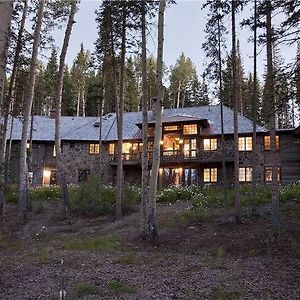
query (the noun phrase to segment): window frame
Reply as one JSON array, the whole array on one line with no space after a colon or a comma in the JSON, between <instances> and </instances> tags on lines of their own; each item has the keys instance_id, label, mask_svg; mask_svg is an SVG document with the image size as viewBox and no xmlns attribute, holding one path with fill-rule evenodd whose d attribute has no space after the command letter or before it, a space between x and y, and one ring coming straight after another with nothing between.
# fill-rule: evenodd
<instances>
[{"instance_id":1,"label":"window frame","mask_svg":"<svg viewBox=\"0 0 300 300\"><path fill-rule=\"evenodd\" d=\"M244 167L239 167L239 182L245 183L252 182L253 174L253 168L251 166L248 166ZM241 173L240 175L241 170L244 170L244 178L241 179ZM249 177L252 179L247 180L248 176L248 175L252 175ZM250 174L247 172L250 171Z\"/></svg>"},{"instance_id":2,"label":"window frame","mask_svg":"<svg viewBox=\"0 0 300 300\"><path fill-rule=\"evenodd\" d=\"M96 155L100 153L100 147L99 143L89 143L89 154L94 155Z\"/></svg>"},{"instance_id":3,"label":"window frame","mask_svg":"<svg viewBox=\"0 0 300 300\"><path fill-rule=\"evenodd\" d=\"M265 137L264 135L263 141L264 151L270 151L271 149L271 139L270 135L266 135ZM276 135L276 151L279 151L280 149L280 142L281 140L279 135ZM268 139L269 140L268 145L268 147L266 147L266 139Z\"/></svg>"},{"instance_id":4,"label":"window frame","mask_svg":"<svg viewBox=\"0 0 300 300\"><path fill-rule=\"evenodd\" d=\"M174 131L178 131L180 130L180 126L178 125L164 125L163 127L163 131L166 132Z\"/></svg>"},{"instance_id":5,"label":"window frame","mask_svg":"<svg viewBox=\"0 0 300 300\"><path fill-rule=\"evenodd\" d=\"M198 125L193 123L194 124L184 124L183 127L183 135L197 135L198 133ZM196 129L195 130L195 131L190 132L186 132L192 128Z\"/></svg>"},{"instance_id":6,"label":"window frame","mask_svg":"<svg viewBox=\"0 0 300 300\"><path fill-rule=\"evenodd\" d=\"M238 137L238 140L239 152L249 152L253 151L253 140L252 136L241 136L243 137ZM247 149L248 143L247 144L247 139L251 139L251 149ZM244 147L240 147L241 144L240 141L243 140L242 145Z\"/></svg>"},{"instance_id":7,"label":"window frame","mask_svg":"<svg viewBox=\"0 0 300 300\"><path fill-rule=\"evenodd\" d=\"M203 151L216 151L218 148L218 139L216 138L204 138L203 141ZM209 140L209 149L205 149L205 140ZM212 149L212 148L213 143L211 142L215 140L216 141L215 145L216 144L214 149Z\"/></svg>"},{"instance_id":8,"label":"window frame","mask_svg":"<svg viewBox=\"0 0 300 300\"><path fill-rule=\"evenodd\" d=\"M218 182L218 168L204 168L203 171L203 182L206 183L214 183ZM205 175L205 171L209 170L207 171L209 171L209 180L206 180ZM212 174L213 176L215 172L215 176L216 176L214 180L212 180Z\"/></svg>"},{"instance_id":9,"label":"window frame","mask_svg":"<svg viewBox=\"0 0 300 300\"><path fill-rule=\"evenodd\" d=\"M272 175L273 170L272 166L264 166L264 181L268 183L271 183L273 180L273 173ZM281 166L278 166L277 169L277 182L281 182ZM269 169L270 170L271 178L270 180L267 180L266 171Z\"/></svg>"}]
</instances>

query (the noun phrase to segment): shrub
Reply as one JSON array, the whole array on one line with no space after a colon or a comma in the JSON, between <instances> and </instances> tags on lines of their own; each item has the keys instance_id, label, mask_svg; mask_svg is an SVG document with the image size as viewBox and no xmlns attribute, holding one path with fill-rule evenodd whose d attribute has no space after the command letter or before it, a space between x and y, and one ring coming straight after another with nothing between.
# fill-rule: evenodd
<instances>
[{"instance_id":1,"label":"shrub","mask_svg":"<svg viewBox=\"0 0 300 300\"><path fill-rule=\"evenodd\" d=\"M30 191L30 196L32 201L56 201L60 199L61 198L59 186L42 186L40 187L31 188Z\"/></svg>"},{"instance_id":2,"label":"shrub","mask_svg":"<svg viewBox=\"0 0 300 300\"><path fill-rule=\"evenodd\" d=\"M300 184L294 184L290 185L284 186L280 188L280 201L283 202L290 200L300 200Z\"/></svg>"},{"instance_id":3,"label":"shrub","mask_svg":"<svg viewBox=\"0 0 300 300\"><path fill-rule=\"evenodd\" d=\"M92 217L101 215L112 214L115 212L116 193L116 188L111 186L105 185L100 185L97 177L93 177L88 180L84 182L77 187L70 188L70 193L71 207L74 214L83 216L87 216ZM134 210L136 204L140 198L140 194L139 189L131 185L125 184L123 191L123 213L129 212Z\"/></svg>"},{"instance_id":4,"label":"shrub","mask_svg":"<svg viewBox=\"0 0 300 300\"><path fill-rule=\"evenodd\" d=\"M186 187L180 186L176 187L174 186L165 189L159 192L157 196L157 202L160 203L174 203L179 200L188 201L190 201L196 193L197 187L193 186Z\"/></svg>"},{"instance_id":5,"label":"shrub","mask_svg":"<svg viewBox=\"0 0 300 300\"><path fill-rule=\"evenodd\" d=\"M38 187L30 188L30 195L31 199L33 202L38 201L56 201L61 198L60 197L60 191L58 186L40 186L42 187ZM7 184L5 194L6 192L6 201L7 203L16 204L18 203L18 186L16 185L8 185Z\"/></svg>"},{"instance_id":6,"label":"shrub","mask_svg":"<svg viewBox=\"0 0 300 300\"><path fill-rule=\"evenodd\" d=\"M17 204L18 202L18 189L17 185L7 185L5 191L6 202L9 203L13 204Z\"/></svg>"}]
</instances>

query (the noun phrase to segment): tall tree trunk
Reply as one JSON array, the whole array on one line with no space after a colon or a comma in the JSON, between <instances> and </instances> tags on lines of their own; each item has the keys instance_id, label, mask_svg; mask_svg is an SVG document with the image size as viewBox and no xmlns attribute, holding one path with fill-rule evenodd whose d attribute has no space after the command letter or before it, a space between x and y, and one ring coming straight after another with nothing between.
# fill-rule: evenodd
<instances>
[{"instance_id":1,"label":"tall tree trunk","mask_svg":"<svg viewBox=\"0 0 300 300\"><path fill-rule=\"evenodd\" d=\"M44 10L45 0L40 0L39 5L33 43L32 55L30 67L30 72L28 85L28 89L25 106L24 113L24 118L22 130L22 135L20 149L19 184L19 190L18 213L18 220L23 223L27 217L27 206L28 198L27 200L28 181L27 158L27 148L26 148L29 130L29 124L32 106L34 94L36 73L38 50L38 46L39 48L41 30L43 14Z\"/></svg>"},{"instance_id":2,"label":"tall tree trunk","mask_svg":"<svg viewBox=\"0 0 300 300\"><path fill-rule=\"evenodd\" d=\"M6 69L7 59L10 37L10 30L11 22L13 7L13 1L0 1L0 117L2 117L2 112L4 100L4 86L6 75ZM0 135L1 139L0 160L0 222L2 222L4 210L4 168L5 170L4 162L6 146L6 132L5 127L7 127L7 120L5 126L5 121ZM1 126L2 128L2 120L0 120Z\"/></svg>"},{"instance_id":3,"label":"tall tree trunk","mask_svg":"<svg viewBox=\"0 0 300 300\"><path fill-rule=\"evenodd\" d=\"M235 19L236 5L235 0L231 1L232 25L232 71L233 75L232 90L232 94L234 106L234 178L235 200L235 218L236 222L240 222L241 220L240 195L239 172L239 153L238 130L238 120L239 102L237 98L237 78L236 55L236 34Z\"/></svg>"},{"instance_id":4,"label":"tall tree trunk","mask_svg":"<svg viewBox=\"0 0 300 300\"><path fill-rule=\"evenodd\" d=\"M85 89L84 87L82 94L82 116L85 117L85 113L86 105L85 100L86 102Z\"/></svg>"},{"instance_id":5,"label":"tall tree trunk","mask_svg":"<svg viewBox=\"0 0 300 300\"><path fill-rule=\"evenodd\" d=\"M16 81L19 62L20 55L22 48L22 39L24 31L26 18L27 14L28 5L28 1L24 0L23 3L24 3L21 21L20 26L18 33L17 43L16 45L12 71L9 85L8 94L7 109L5 117L5 122L3 131L6 133L8 128L8 122L9 118L11 119L10 124L10 132L8 140L8 147L5 142L5 144L1 150L4 156L4 151L6 151L5 156L6 160L5 171L5 182L7 179L10 161L12 140L11 139L14 120L13 115L15 99L15 87Z\"/></svg>"},{"instance_id":6,"label":"tall tree trunk","mask_svg":"<svg viewBox=\"0 0 300 300\"><path fill-rule=\"evenodd\" d=\"M63 81L64 70L65 64L65 59L68 47L74 21L74 17L76 12L76 1L72 1L71 8L69 15L68 22L66 29L62 48L60 58L59 68L57 82L55 96L56 109L55 124L55 143L56 157L58 173L61 195L63 200L64 212L66 220L70 221L71 211L68 188L65 174L64 169L61 146L60 127L62 99Z\"/></svg>"},{"instance_id":7,"label":"tall tree trunk","mask_svg":"<svg viewBox=\"0 0 300 300\"><path fill-rule=\"evenodd\" d=\"M81 92L79 89L77 92L77 105L76 116L79 116L80 114L80 106Z\"/></svg>"},{"instance_id":8,"label":"tall tree trunk","mask_svg":"<svg viewBox=\"0 0 300 300\"><path fill-rule=\"evenodd\" d=\"M164 93L164 88L162 83L163 65L163 53L164 31L164 13L166 4L165 0L160 0L159 8L158 25L158 38L157 61L157 98L155 102L155 135L153 147L152 168L150 177L149 188L149 202L148 217L149 237L152 242L155 243L157 236L156 213L156 199L157 187L158 175L160 163L160 143L162 135L162 119L161 121L162 104Z\"/></svg>"},{"instance_id":9,"label":"tall tree trunk","mask_svg":"<svg viewBox=\"0 0 300 300\"><path fill-rule=\"evenodd\" d=\"M180 106L180 95L181 87L181 83L179 82L177 94L176 103L176 108L178 109Z\"/></svg>"},{"instance_id":10,"label":"tall tree trunk","mask_svg":"<svg viewBox=\"0 0 300 300\"><path fill-rule=\"evenodd\" d=\"M117 105L118 106L117 121L118 148L117 165L117 188L116 211L116 220L122 219L122 207L123 185L124 178L123 171L123 160L122 156L123 136L123 124L124 102L124 90L125 68L126 41L126 17L127 13L125 4L123 4L123 9L122 32L121 55L120 85L119 90L120 94Z\"/></svg>"},{"instance_id":11,"label":"tall tree trunk","mask_svg":"<svg viewBox=\"0 0 300 300\"><path fill-rule=\"evenodd\" d=\"M102 128L103 124L103 118L104 106L105 90L105 86L104 81L105 83L105 79L104 62L101 70L102 84L103 84L102 95L99 95L100 99L99 104L99 148L99 197L100 195L100 188L103 183L103 174L102 176L103 170L103 142L102 144L103 136L102 138L103 130Z\"/></svg>"},{"instance_id":12,"label":"tall tree trunk","mask_svg":"<svg viewBox=\"0 0 300 300\"><path fill-rule=\"evenodd\" d=\"M13 7L13 1L0 1L0 113L2 110L3 98L5 78L6 78L6 67L8 51L10 38L10 30L11 22Z\"/></svg>"},{"instance_id":13,"label":"tall tree trunk","mask_svg":"<svg viewBox=\"0 0 300 300\"><path fill-rule=\"evenodd\" d=\"M223 96L222 92L223 88L222 69L221 37L220 23L220 19L218 19L218 56L219 78L219 93L220 103L221 125L221 141L222 163L222 187L224 199L224 206L227 211L229 207L227 199L227 192L226 187L227 189L226 170L225 154L226 150L225 144L224 127L224 121L223 100Z\"/></svg>"},{"instance_id":14,"label":"tall tree trunk","mask_svg":"<svg viewBox=\"0 0 300 300\"><path fill-rule=\"evenodd\" d=\"M149 178L148 155L148 112L147 101L148 91L147 68L147 59L146 36L146 20L145 3L143 0L141 9L142 37L142 142L143 146L142 151L142 185L141 206L140 211L141 217L140 228L141 236L146 238L147 234L147 217L148 195L148 182Z\"/></svg>"},{"instance_id":15,"label":"tall tree trunk","mask_svg":"<svg viewBox=\"0 0 300 300\"><path fill-rule=\"evenodd\" d=\"M256 200L257 194L256 196L257 180L257 139L256 135L257 135L257 83L257 0L254 0L254 40L253 57L254 61L253 80L253 88L252 109L253 131L253 138L252 161L252 216L256 215Z\"/></svg>"},{"instance_id":16,"label":"tall tree trunk","mask_svg":"<svg viewBox=\"0 0 300 300\"><path fill-rule=\"evenodd\" d=\"M280 227L280 215L278 197L278 180L277 176L278 168L278 155L276 152L276 131L275 108L274 81L273 53L272 51L273 45L273 40L272 17L272 5L270 0L266 0L266 30L267 52L267 89L268 109L269 113L268 117L269 121L268 124L268 128L270 132L270 142L271 146L270 149L272 165L272 180L271 184L272 204L272 228L274 236L277 237L279 233Z\"/></svg>"}]
</instances>

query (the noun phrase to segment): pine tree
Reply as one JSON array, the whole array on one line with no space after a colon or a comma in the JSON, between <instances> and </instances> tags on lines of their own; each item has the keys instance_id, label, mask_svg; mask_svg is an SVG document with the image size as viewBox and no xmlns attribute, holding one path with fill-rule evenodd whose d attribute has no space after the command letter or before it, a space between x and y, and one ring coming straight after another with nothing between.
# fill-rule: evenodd
<instances>
[{"instance_id":1,"label":"pine tree","mask_svg":"<svg viewBox=\"0 0 300 300\"><path fill-rule=\"evenodd\" d=\"M86 104L86 87L87 89L86 83L88 75L89 68L90 66L90 53L89 51L84 49L83 42L80 47L80 50L75 59L71 70L71 74L75 83L76 83L77 91L77 99L76 116L81 116L79 115L85 116L86 107L85 102Z\"/></svg>"},{"instance_id":2,"label":"pine tree","mask_svg":"<svg viewBox=\"0 0 300 300\"><path fill-rule=\"evenodd\" d=\"M38 50L40 42L41 29L45 2L44 0L39 1L39 6L37 14L37 20L35 29L34 40L30 70L26 101L26 105L24 107L24 118L22 132L22 136L20 148L20 156L19 179L19 190L18 213L18 221L23 222L27 219L28 199L28 178L27 155L27 141L29 132L30 120L32 106L34 95L35 79L37 60Z\"/></svg>"},{"instance_id":3,"label":"pine tree","mask_svg":"<svg viewBox=\"0 0 300 300\"><path fill-rule=\"evenodd\" d=\"M44 96L41 108L41 113L44 115L48 115L50 110L55 108L55 104L54 102L56 85L57 80L58 72L57 51L53 46L51 53L51 54L46 67L43 78L44 84Z\"/></svg>"},{"instance_id":4,"label":"pine tree","mask_svg":"<svg viewBox=\"0 0 300 300\"><path fill-rule=\"evenodd\" d=\"M76 98L77 93L76 82L72 79L75 79L71 75L67 66L65 66L64 73L63 81L62 102L62 115L70 116L74 116L76 115L76 111L77 97Z\"/></svg>"},{"instance_id":5,"label":"pine tree","mask_svg":"<svg viewBox=\"0 0 300 300\"><path fill-rule=\"evenodd\" d=\"M140 96L139 77L138 79L137 74L136 66L132 58L133 57L129 57L126 62L125 71L125 101L124 105L125 111L137 111L139 110Z\"/></svg>"},{"instance_id":6,"label":"pine tree","mask_svg":"<svg viewBox=\"0 0 300 300\"><path fill-rule=\"evenodd\" d=\"M193 81L197 80L196 68L192 61L189 57L185 57L184 53L182 53L177 60L175 65L171 67L170 73L170 88L169 88L171 96L173 99L173 108L185 107L186 105L187 87L192 84Z\"/></svg>"}]
</instances>

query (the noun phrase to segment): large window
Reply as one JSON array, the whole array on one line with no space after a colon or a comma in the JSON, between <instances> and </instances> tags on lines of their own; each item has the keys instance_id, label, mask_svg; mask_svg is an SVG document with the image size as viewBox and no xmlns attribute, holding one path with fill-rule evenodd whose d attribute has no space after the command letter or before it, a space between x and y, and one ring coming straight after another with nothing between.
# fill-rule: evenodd
<instances>
[{"instance_id":1,"label":"large window","mask_svg":"<svg viewBox=\"0 0 300 300\"><path fill-rule=\"evenodd\" d=\"M89 144L89 153L92 154L99 154L99 148L100 150L99 144Z\"/></svg>"},{"instance_id":2,"label":"large window","mask_svg":"<svg viewBox=\"0 0 300 300\"><path fill-rule=\"evenodd\" d=\"M204 182L207 183L213 182L217 182L217 168L206 168L208 169L204 169Z\"/></svg>"},{"instance_id":3,"label":"large window","mask_svg":"<svg viewBox=\"0 0 300 300\"><path fill-rule=\"evenodd\" d=\"M132 148L132 143L126 142L122 144L122 153L130 153L130 151Z\"/></svg>"},{"instance_id":4,"label":"large window","mask_svg":"<svg viewBox=\"0 0 300 300\"><path fill-rule=\"evenodd\" d=\"M264 178L266 182L271 182L272 180L272 167L270 166L268 166L264 168ZM281 179L281 170L279 166L277 169L277 180L280 181Z\"/></svg>"},{"instance_id":5,"label":"large window","mask_svg":"<svg viewBox=\"0 0 300 300\"><path fill-rule=\"evenodd\" d=\"M175 131L179 130L179 126L177 125L170 125L168 126L164 126L164 131Z\"/></svg>"},{"instance_id":6,"label":"large window","mask_svg":"<svg viewBox=\"0 0 300 300\"><path fill-rule=\"evenodd\" d=\"M204 151L218 150L217 149L217 139L215 138L211 138L213 139L204 139L203 141Z\"/></svg>"},{"instance_id":7,"label":"large window","mask_svg":"<svg viewBox=\"0 0 300 300\"><path fill-rule=\"evenodd\" d=\"M188 125L184 125L183 128L183 133L184 135L197 134L197 124L190 124Z\"/></svg>"},{"instance_id":8,"label":"large window","mask_svg":"<svg viewBox=\"0 0 300 300\"><path fill-rule=\"evenodd\" d=\"M243 167L239 168L239 181L242 182L250 182L252 179L252 168L250 167Z\"/></svg>"},{"instance_id":9,"label":"large window","mask_svg":"<svg viewBox=\"0 0 300 300\"><path fill-rule=\"evenodd\" d=\"M197 140L195 139L185 139L184 142L184 157L187 158L192 158L197 156Z\"/></svg>"},{"instance_id":10,"label":"large window","mask_svg":"<svg viewBox=\"0 0 300 300\"><path fill-rule=\"evenodd\" d=\"M270 150L271 146L271 141L270 136L264 136L264 150ZM279 150L280 148L280 140L279 136L276 136L276 150Z\"/></svg>"},{"instance_id":11,"label":"large window","mask_svg":"<svg viewBox=\"0 0 300 300\"><path fill-rule=\"evenodd\" d=\"M252 151L252 137L239 137L239 151Z\"/></svg>"}]
</instances>

